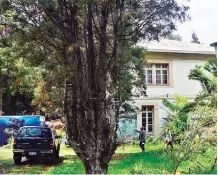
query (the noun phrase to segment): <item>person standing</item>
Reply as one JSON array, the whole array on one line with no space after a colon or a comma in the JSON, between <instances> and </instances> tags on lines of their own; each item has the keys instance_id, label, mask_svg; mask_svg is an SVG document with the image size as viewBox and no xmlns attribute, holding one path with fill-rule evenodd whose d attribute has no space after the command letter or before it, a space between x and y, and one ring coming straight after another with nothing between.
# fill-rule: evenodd
<instances>
[{"instance_id":1,"label":"person standing","mask_svg":"<svg viewBox=\"0 0 218 175\"><path fill-rule=\"evenodd\" d=\"M168 128L166 131L166 147L170 146L173 150L172 138L172 135L170 131L169 130Z\"/></svg>"},{"instance_id":2,"label":"person standing","mask_svg":"<svg viewBox=\"0 0 218 175\"><path fill-rule=\"evenodd\" d=\"M140 128L140 131L136 129L134 129L135 131L139 133L139 141L140 141L139 145L141 148L143 153L144 151L145 153L145 145L146 137L146 133L143 126Z\"/></svg>"}]
</instances>

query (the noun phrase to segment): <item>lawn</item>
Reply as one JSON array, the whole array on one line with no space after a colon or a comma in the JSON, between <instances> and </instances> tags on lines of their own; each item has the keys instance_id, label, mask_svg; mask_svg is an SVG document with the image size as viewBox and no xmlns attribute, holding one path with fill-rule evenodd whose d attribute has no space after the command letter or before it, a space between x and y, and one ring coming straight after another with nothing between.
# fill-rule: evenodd
<instances>
[{"instance_id":1,"label":"lawn","mask_svg":"<svg viewBox=\"0 0 218 175\"><path fill-rule=\"evenodd\" d=\"M166 156L163 153L164 144L154 144L150 143L146 145L146 152L141 154L140 149L137 145L128 145L120 147L117 150L109 164L108 174L112 174L167 174L172 173L173 167L170 163L170 159ZM72 149L61 146L60 160L55 164L51 164L48 162L30 162L27 160L23 161L22 165L18 166L13 164L12 153L11 149L4 148L0 148L0 173L21 174L85 174L84 168L81 162L72 150ZM179 168L178 173L182 173L187 172L187 165L192 163L190 162L183 162ZM200 162L210 162L210 160L206 157L199 156L198 158ZM210 174L215 174L218 172L215 170ZM205 170L205 174L208 172ZM200 173L199 171L194 173Z\"/></svg>"}]
</instances>

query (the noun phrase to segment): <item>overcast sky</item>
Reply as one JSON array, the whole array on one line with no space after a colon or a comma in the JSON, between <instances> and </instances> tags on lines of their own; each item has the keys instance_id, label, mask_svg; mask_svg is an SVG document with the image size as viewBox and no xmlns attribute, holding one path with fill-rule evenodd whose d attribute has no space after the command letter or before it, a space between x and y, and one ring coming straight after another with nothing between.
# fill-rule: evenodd
<instances>
[{"instance_id":1,"label":"overcast sky","mask_svg":"<svg viewBox=\"0 0 218 175\"><path fill-rule=\"evenodd\" d=\"M180 24L177 25L178 30L176 33L182 36L183 41L190 41L191 39L192 31L195 31L201 43L210 44L216 41L217 41L217 33L218 13L217 15L218 7L218 0L190 0L189 4L190 10L190 15L192 19L191 20L184 23ZM181 1L183 0L179 0L177 1Z\"/></svg>"}]
</instances>

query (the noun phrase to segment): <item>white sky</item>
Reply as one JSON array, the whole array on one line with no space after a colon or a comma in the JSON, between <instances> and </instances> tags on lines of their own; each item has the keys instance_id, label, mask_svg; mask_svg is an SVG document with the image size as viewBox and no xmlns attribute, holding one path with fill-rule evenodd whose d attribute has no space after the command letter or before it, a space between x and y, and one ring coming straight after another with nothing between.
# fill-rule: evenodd
<instances>
[{"instance_id":1,"label":"white sky","mask_svg":"<svg viewBox=\"0 0 218 175\"><path fill-rule=\"evenodd\" d=\"M191 37L193 30L196 33L201 43L210 44L216 41L217 41L217 33L218 13L217 15L218 7L218 0L190 0L189 4L188 2L190 8L189 13L191 17L191 20L181 24L181 23L177 25L177 29L178 29L176 33L180 35L182 37L183 41L191 41ZM183 0L177 0L181 2Z\"/></svg>"}]
</instances>

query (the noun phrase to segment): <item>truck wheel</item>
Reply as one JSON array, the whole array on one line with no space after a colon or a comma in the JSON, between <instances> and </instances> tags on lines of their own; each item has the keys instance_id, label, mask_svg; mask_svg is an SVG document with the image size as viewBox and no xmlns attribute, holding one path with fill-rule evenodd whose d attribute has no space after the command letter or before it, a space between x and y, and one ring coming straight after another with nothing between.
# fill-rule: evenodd
<instances>
[{"instance_id":1,"label":"truck wheel","mask_svg":"<svg viewBox=\"0 0 218 175\"><path fill-rule=\"evenodd\" d=\"M16 164L20 164L22 159L22 157L17 157L15 158L14 159L14 163Z\"/></svg>"},{"instance_id":2,"label":"truck wheel","mask_svg":"<svg viewBox=\"0 0 218 175\"><path fill-rule=\"evenodd\" d=\"M56 164L57 161L56 154L55 152L52 157L52 163L55 164Z\"/></svg>"},{"instance_id":3,"label":"truck wheel","mask_svg":"<svg viewBox=\"0 0 218 175\"><path fill-rule=\"evenodd\" d=\"M59 159L59 150L57 150L56 153L55 157L56 155L56 159Z\"/></svg>"},{"instance_id":4,"label":"truck wheel","mask_svg":"<svg viewBox=\"0 0 218 175\"><path fill-rule=\"evenodd\" d=\"M59 144L56 151L56 158L59 159L60 148L60 144Z\"/></svg>"}]
</instances>

